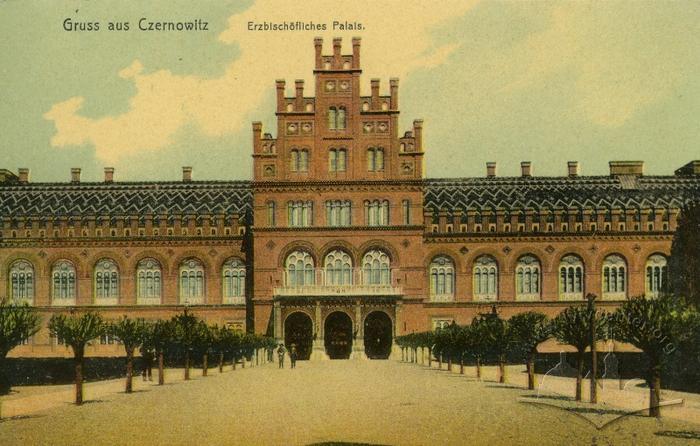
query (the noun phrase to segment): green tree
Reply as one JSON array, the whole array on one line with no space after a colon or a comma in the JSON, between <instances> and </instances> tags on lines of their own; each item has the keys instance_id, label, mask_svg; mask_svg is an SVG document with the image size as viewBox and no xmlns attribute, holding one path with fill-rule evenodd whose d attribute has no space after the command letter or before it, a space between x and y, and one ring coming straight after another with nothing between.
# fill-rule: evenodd
<instances>
[{"instance_id":1,"label":"green tree","mask_svg":"<svg viewBox=\"0 0 700 446\"><path fill-rule=\"evenodd\" d=\"M534 364L538 345L548 339L552 336L551 324L547 316L541 313L532 311L516 314L509 319L509 323L515 345L515 352L525 359L528 377L528 389L534 389L535 376L534 371Z\"/></svg>"},{"instance_id":2,"label":"green tree","mask_svg":"<svg viewBox=\"0 0 700 446\"><path fill-rule=\"evenodd\" d=\"M153 352L152 354L157 358L158 368L158 385L164 385L165 380L164 375L164 368L165 356L172 348L175 342L175 329L172 321L164 320L158 320L153 323L148 324L143 334L143 347Z\"/></svg>"},{"instance_id":3,"label":"green tree","mask_svg":"<svg viewBox=\"0 0 700 446\"><path fill-rule=\"evenodd\" d=\"M625 302L611 317L613 336L618 340L629 343L640 349L648 357L649 367L646 379L649 386L649 416L656 417L661 417L660 404L661 378L665 366L678 345L692 335L693 322L697 321L698 316L696 312L682 306L677 300L670 296L666 296L656 299L648 299L644 297L637 297Z\"/></svg>"},{"instance_id":4,"label":"green tree","mask_svg":"<svg viewBox=\"0 0 700 446\"><path fill-rule=\"evenodd\" d=\"M147 329L146 323L141 319L132 319L125 315L120 319L108 324L106 331L120 341L124 347L126 355L126 374L125 393L131 393L133 389L133 371L134 353L137 348L142 345L144 336Z\"/></svg>"},{"instance_id":5,"label":"green tree","mask_svg":"<svg viewBox=\"0 0 700 446\"><path fill-rule=\"evenodd\" d=\"M506 364L507 356L513 347L513 334L510 328L508 321L501 319L495 311L492 312L482 314L475 319L473 325L478 325L478 338L473 339L477 342L483 343L486 348L486 351L495 357L498 365L499 373L499 383L506 383Z\"/></svg>"},{"instance_id":6,"label":"green tree","mask_svg":"<svg viewBox=\"0 0 700 446\"><path fill-rule=\"evenodd\" d=\"M202 357L202 376L208 376L208 370L209 366L208 362L209 354L214 343L214 339L212 331L205 321L201 320L196 323L194 342L193 346L195 351Z\"/></svg>"},{"instance_id":7,"label":"green tree","mask_svg":"<svg viewBox=\"0 0 700 446\"><path fill-rule=\"evenodd\" d=\"M669 262L669 271L672 291L677 296L684 296L696 309L700 309L700 200L684 206L679 217L678 225L672 242L671 255Z\"/></svg>"},{"instance_id":8,"label":"green tree","mask_svg":"<svg viewBox=\"0 0 700 446\"><path fill-rule=\"evenodd\" d=\"M485 340L488 333L488 328L481 318L475 317L472 322L465 330L465 337L466 349L471 352L475 359L476 371L476 377L480 380L482 376L482 365L483 361L489 352L490 346Z\"/></svg>"},{"instance_id":9,"label":"green tree","mask_svg":"<svg viewBox=\"0 0 700 446\"><path fill-rule=\"evenodd\" d=\"M75 315L57 314L51 317L48 326L51 334L72 348L74 354L75 374L75 403L80 406L83 402L83 367L85 347L89 342L105 333L105 324L100 314L90 311L79 316Z\"/></svg>"},{"instance_id":10,"label":"green tree","mask_svg":"<svg viewBox=\"0 0 700 446\"><path fill-rule=\"evenodd\" d=\"M591 310L586 306L577 305L568 307L555 317L552 321L552 333L557 340L565 344L572 345L577 351L577 371L575 395L576 401L581 401L584 360L584 354L586 349L590 344L590 328ZM597 313L595 318L596 324L595 331L597 340L606 336L607 317L601 313Z\"/></svg>"},{"instance_id":11,"label":"green tree","mask_svg":"<svg viewBox=\"0 0 700 446\"><path fill-rule=\"evenodd\" d=\"M192 350L194 349L197 336L197 329L198 319L185 308L183 312L173 317L172 322L174 330L174 338L177 344L184 356L184 380L190 380L190 366Z\"/></svg>"}]
</instances>

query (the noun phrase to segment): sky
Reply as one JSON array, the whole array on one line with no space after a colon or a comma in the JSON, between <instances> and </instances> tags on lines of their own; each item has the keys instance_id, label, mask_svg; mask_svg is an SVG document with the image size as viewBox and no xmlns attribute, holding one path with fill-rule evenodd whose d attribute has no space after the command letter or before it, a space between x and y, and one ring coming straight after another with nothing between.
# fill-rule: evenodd
<instances>
[{"instance_id":1,"label":"sky","mask_svg":"<svg viewBox=\"0 0 700 446\"><path fill-rule=\"evenodd\" d=\"M439 7L432 1L199 1L96 1L0 0L0 168L30 167L32 181L69 181L71 167L82 167L84 181L101 181L105 165L116 168L115 180L178 180L183 166L192 166L194 180L244 180L252 178L252 121L262 121L266 131L274 134L275 79L284 78L291 97L295 78L306 79L307 91L312 85L313 37L324 37L324 53L331 53L332 37L343 37L343 53L351 53L350 37L362 37L362 94L369 94L370 78L380 77L382 93L388 92L389 77L400 77L400 135L418 118L423 118L428 177L484 176L486 161L497 161L499 176L518 176L520 160L532 161L533 175L564 175L567 161L578 160L582 175L606 175L609 160L645 160L645 174L669 174L700 154L700 2L614 1L599 2L441 1ZM328 23L327 31L249 31L248 22L278 22L282 20ZM184 21L199 19L208 23L207 31L139 31L139 19L150 21ZM100 24L99 31L64 30L64 20ZM363 30L333 31L332 21L361 22ZM108 22L129 22L129 31L109 31Z\"/></svg>"}]
</instances>

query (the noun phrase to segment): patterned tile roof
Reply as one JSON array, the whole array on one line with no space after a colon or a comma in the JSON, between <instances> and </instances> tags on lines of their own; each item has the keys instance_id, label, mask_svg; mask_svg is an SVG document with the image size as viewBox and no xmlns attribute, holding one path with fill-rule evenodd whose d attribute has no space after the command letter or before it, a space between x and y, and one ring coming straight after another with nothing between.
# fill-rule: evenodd
<instances>
[{"instance_id":1,"label":"patterned tile roof","mask_svg":"<svg viewBox=\"0 0 700 446\"><path fill-rule=\"evenodd\" d=\"M424 205L426 209L437 210L446 209L450 212L458 208L464 210L489 210L504 209L509 211L528 209L625 209L662 208L678 208L691 199L700 199L700 177L648 176L639 177L627 176L620 177L600 176L586 177L504 177L449 179L427 179L424 197Z\"/></svg>"},{"instance_id":2,"label":"patterned tile roof","mask_svg":"<svg viewBox=\"0 0 700 446\"><path fill-rule=\"evenodd\" d=\"M228 182L194 182L125 183L82 183L78 184L42 183L32 183L25 185L14 184L0 187L0 216L72 216L97 215L191 214L244 214L252 205L252 190L249 182L244 181Z\"/></svg>"}]
</instances>

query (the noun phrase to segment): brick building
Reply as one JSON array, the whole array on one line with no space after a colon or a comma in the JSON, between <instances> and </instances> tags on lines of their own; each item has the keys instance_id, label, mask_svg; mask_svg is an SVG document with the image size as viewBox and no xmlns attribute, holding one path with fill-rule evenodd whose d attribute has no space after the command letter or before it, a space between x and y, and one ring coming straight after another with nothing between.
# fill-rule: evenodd
<instances>
[{"instance_id":1,"label":"brick building","mask_svg":"<svg viewBox=\"0 0 700 446\"><path fill-rule=\"evenodd\" d=\"M296 80L294 97L285 97L285 81L277 80L276 137L264 132L259 122L253 123L253 181L193 181L191 168L183 168L182 182L116 182L112 168L106 168L104 182L81 182L79 169L72 169L70 183L30 183L28 170L0 171L0 216L3 220L0 247L0 297L31 303L47 318L57 311L95 309L112 319L124 314L147 319L168 318L186 307L211 322L269 334L298 346L302 357L388 357L394 336L442 326L451 322L467 323L478 313L496 308L505 317L530 309L552 314L594 292L603 306L614 306L631 296L660 294L667 287L667 259L681 206L700 195L700 161L691 162L668 176L647 176L640 161L613 161L607 176L581 176L576 162L569 162L567 177L536 177L529 162L522 162L520 177L498 177L495 163L489 163L483 178L424 179L422 120L403 133L398 129L398 79L389 79L389 95L380 94L380 80L371 79L371 96L360 96L360 39L352 39L352 54L342 54L340 39L333 39L333 54L323 55L321 39L315 39L315 96L305 96L303 81ZM45 329L13 351L13 355L57 356L67 353ZM119 348L105 337L89 349L89 355L114 354Z\"/></svg>"}]
</instances>

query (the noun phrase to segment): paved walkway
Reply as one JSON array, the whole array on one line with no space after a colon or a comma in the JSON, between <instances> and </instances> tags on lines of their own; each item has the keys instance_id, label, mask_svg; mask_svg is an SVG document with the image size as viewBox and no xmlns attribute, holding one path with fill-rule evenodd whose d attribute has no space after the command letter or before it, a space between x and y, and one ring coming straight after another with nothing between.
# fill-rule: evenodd
<instances>
[{"instance_id":1,"label":"paved walkway","mask_svg":"<svg viewBox=\"0 0 700 446\"><path fill-rule=\"evenodd\" d=\"M477 445L528 444L574 445L679 444L700 443L700 424L666 418L661 421L638 416L626 416L600 429L575 411L523 402L523 397L532 396L533 392L521 389L525 377L513 370L509 378L511 385L500 385L488 380L496 376L490 367L481 382L474 380L472 368L464 376L454 373L393 361L326 361L297 363L299 368L279 370L273 364L233 371L228 366L221 376L215 369L205 379L195 372L193 381L181 382L182 371L170 371L167 385L161 387L135 380L137 393L123 394L123 380L87 384L86 395L91 402L79 407L69 403L72 392L71 386L58 386L52 389L20 388L19 392L3 399L6 415L19 414L19 407L34 407L30 416L0 421L0 438L3 444L99 445L146 444L188 445L192 444L305 445L339 442L391 445L473 444ZM56 404L40 408L50 400Z\"/></svg>"}]
</instances>

